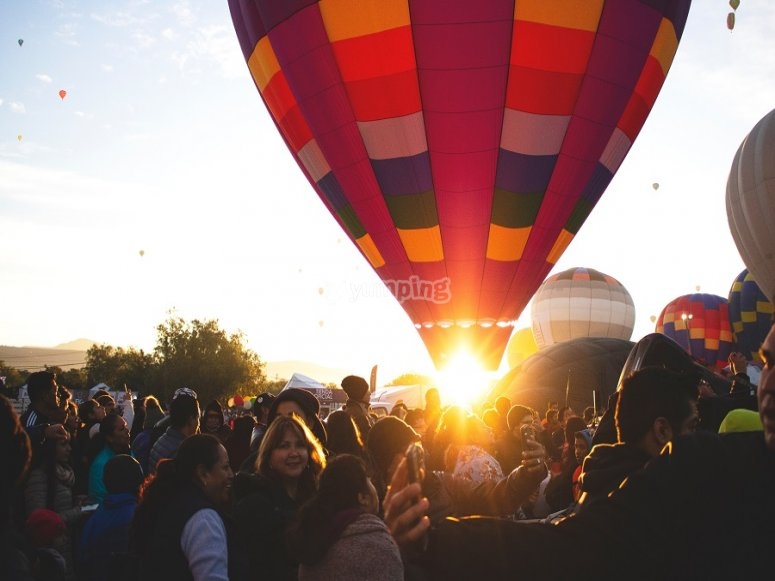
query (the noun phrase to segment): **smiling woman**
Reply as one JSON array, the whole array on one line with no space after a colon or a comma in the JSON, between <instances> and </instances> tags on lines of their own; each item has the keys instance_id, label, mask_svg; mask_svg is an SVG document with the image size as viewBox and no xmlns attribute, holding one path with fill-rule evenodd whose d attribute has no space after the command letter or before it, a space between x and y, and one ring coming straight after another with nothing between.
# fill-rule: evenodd
<instances>
[{"instance_id":1,"label":"smiling woman","mask_svg":"<svg viewBox=\"0 0 775 581\"><path fill-rule=\"evenodd\" d=\"M250 551L248 556L250 569L257 578L284 580L297 579L298 563L288 552L283 541L285 530L295 517L299 507L316 493L318 478L325 465L325 457L321 445L301 418L295 414L287 415L277 415L271 422L262 440L255 466L255 475L240 472L235 490L238 502L235 513L238 532Z\"/></svg>"},{"instance_id":2,"label":"smiling woman","mask_svg":"<svg viewBox=\"0 0 775 581\"><path fill-rule=\"evenodd\" d=\"M130 550L139 556L139 579L158 579L187 578L197 580L218 580L241 579L244 570L234 552L229 551L230 545L225 525L218 511L228 499L233 476L225 449L215 437L207 434L198 434L185 439L178 449L175 458L162 460L159 464L156 473L143 487L130 534Z\"/></svg>"}]
</instances>

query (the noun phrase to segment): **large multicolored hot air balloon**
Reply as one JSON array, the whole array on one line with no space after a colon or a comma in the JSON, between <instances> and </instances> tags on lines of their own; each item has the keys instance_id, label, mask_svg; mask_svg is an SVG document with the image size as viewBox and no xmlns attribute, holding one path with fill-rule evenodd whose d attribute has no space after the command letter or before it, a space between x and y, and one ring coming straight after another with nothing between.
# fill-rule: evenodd
<instances>
[{"instance_id":1,"label":"large multicolored hot air balloon","mask_svg":"<svg viewBox=\"0 0 775 581\"><path fill-rule=\"evenodd\" d=\"M533 299L531 314L533 335L539 349L568 340L581 337L605 337L630 340L634 326L635 312L633 300L626 288L613 277L590 268L573 268L551 276L540 286Z\"/></svg>"},{"instance_id":2,"label":"large multicolored hot air balloon","mask_svg":"<svg viewBox=\"0 0 775 581\"><path fill-rule=\"evenodd\" d=\"M729 318L728 300L713 294L698 293L678 297L666 305L657 320L656 331L669 337L679 344L695 359L707 366L722 370L728 363L728 357L734 346L733 334Z\"/></svg>"},{"instance_id":3,"label":"large multicolored hot air balloon","mask_svg":"<svg viewBox=\"0 0 775 581\"><path fill-rule=\"evenodd\" d=\"M517 317L580 228L616 172L649 114L672 62L688 13L691 0L319 0L228 0L234 25L253 80L290 150L321 199L410 316L438 368L459 349L467 346L489 369L497 368Z\"/></svg>"},{"instance_id":4,"label":"large multicolored hot air balloon","mask_svg":"<svg viewBox=\"0 0 775 581\"><path fill-rule=\"evenodd\" d=\"M774 308L772 303L761 290L751 274L745 269L737 276L730 289L728 298L730 323L732 328L737 350L743 352L749 360L759 360L758 351L772 324Z\"/></svg>"},{"instance_id":5,"label":"large multicolored hot air balloon","mask_svg":"<svg viewBox=\"0 0 775 581\"><path fill-rule=\"evenodd\" d=\"M732 236L745 265L763 292L771 301L775 301L775 109L758 122L741 144L734 158L727 184L726 205L728 220Z\"/></svg>"}]
</instances>

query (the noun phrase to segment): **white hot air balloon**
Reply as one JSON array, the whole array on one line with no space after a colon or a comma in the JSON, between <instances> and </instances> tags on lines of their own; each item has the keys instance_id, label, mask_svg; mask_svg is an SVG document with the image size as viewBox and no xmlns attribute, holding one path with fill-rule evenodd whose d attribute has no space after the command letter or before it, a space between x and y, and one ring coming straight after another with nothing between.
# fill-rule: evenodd
<instances>
[{"instance_id":1,"label":"white hot air balloon","mask_svg":"<svg viewBox=\"0 0 775 581\"><path fill-rule=\"evenodd\" d=\"M727 183L726 206L730 231L745 265L764 293L771 300L775 300L775 109L760 120L742 142L734 158Z\"/></svg>"},{"instance_id":2,"label":"white hot air balloon","mask_svg":"<svg viewBox=\"0 0 775 581\"><path fill-rule=\"evenodd\" d=\"M635 311L631 295L623 285L611 276L589 268L573 268L551 276L544 281L534 296L531 311L533 334L539 349L560 342L580 337L605 337L629 340L634 329Z\"/></svg>"}]
</instances>

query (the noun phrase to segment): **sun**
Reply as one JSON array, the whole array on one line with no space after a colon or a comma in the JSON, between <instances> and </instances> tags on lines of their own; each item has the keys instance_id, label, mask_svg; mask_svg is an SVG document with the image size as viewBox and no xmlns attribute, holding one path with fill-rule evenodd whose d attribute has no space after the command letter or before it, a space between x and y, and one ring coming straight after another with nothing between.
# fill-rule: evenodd
<instances>
[{"instance_id":1,"label":"sun","mask_svg":"<svg viewBox=\"0 0 775 581\"><path fill-rule=\"evenodd\" d=\"M461 350L452 356L448 364L436 374L437 384L442 401L444 405L458 405L470 409L474 403L481 399L489 390L494 377L494 372L486 371L476 358L469 351Z\"/></svg>"}]
</instances>

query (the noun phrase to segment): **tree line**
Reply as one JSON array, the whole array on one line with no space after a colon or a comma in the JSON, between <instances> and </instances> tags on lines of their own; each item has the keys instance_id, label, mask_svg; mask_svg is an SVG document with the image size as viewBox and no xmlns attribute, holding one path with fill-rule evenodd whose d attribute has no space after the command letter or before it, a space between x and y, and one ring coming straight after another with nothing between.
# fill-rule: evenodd
<instances>
[{"instance_id":1,"label":"tree line","mask_svg":"<svg viewBox=\"0 0 775 581\"><path fill-rule=\"evenodd\" d=\"M204 403L214 398L223 401L236 394L253 395L265 391L277 393L286 381L267 381L265 364L257 354L245 346L245 336L241 331L229 333L221 329L217 320L186 320L171 313L167 319L156 327L157 337L153 352L147 353L141 349L116 347L105 344L94 345L87 350L85 368L65 370L47 365L46 370L56 373L59 383L74 392L87 390L98 383L103 382L117 390L128 388L142 396L153 394L163 402L168 402L177 388L188 387L195 390ZM11 392L25 383L29 372L13 368L0 361L0 377L5 376L5 384Z\"/></svg>"}]
</instances>

